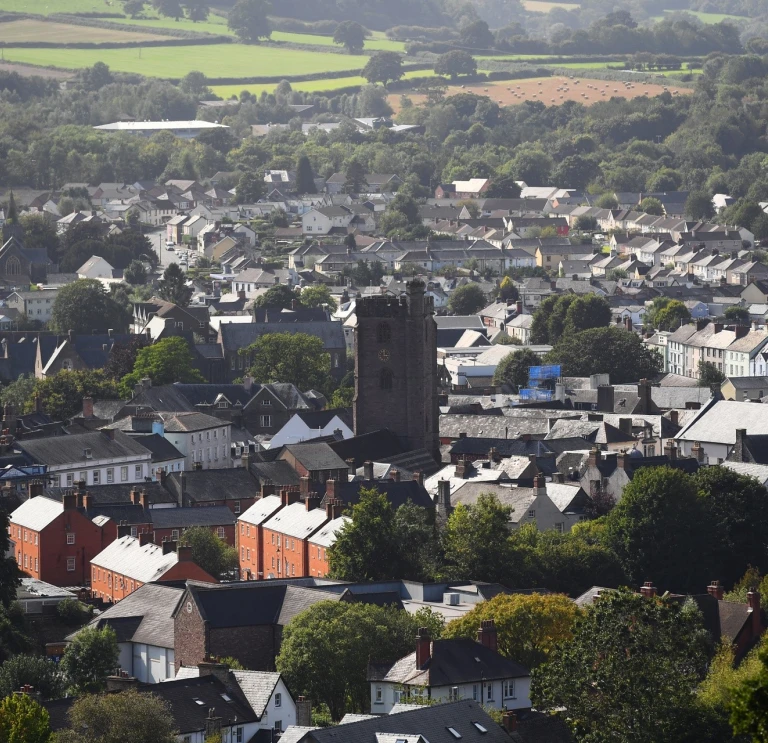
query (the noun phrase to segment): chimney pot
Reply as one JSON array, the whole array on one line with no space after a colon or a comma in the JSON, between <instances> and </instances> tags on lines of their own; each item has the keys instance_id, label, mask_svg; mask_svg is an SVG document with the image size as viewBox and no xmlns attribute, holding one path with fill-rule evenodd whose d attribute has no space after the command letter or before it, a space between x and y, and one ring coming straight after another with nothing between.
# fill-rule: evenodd
<instances>
[{"instance_id":1,"label":"chimney pot","mask_svg":"<svg viewBox=\"0 0 768 743\"><path fill-rule=\"evenodd\" d=\"M365 461L363 466L364 472L364 480L368 481L372 481L374 478L374 465L372 461Z\"/></svg>"},{"instance_id":2,"label":"chimney pot","mask_svg":"<svg viewBox=\"0 0 768 743\"><path fill-rule=\"evenodd\" d=\"M419 628L416 637L416 665L418 669L422 669L431 658L431 642L428 630L427 628Z\"/></svg>"},{"instance_id":3,"label":"chimney pot","mask_svg":"<svg viewBox=\"0 0 768 743\"><path fill-rule=\"evenodd\" d=\"M708 594L712 596L718 600L723 600L724 593L724 589L718 580L713 580L707 588Z\"/></svg>"},{"instance_id":4,"label":"chimney pot","mask_svg":"<svg viewBox=\"0 0 768 743\"><path fill-rule=\"evenodd\" d=\"M643 586L640 590L641 595L647 598L651 598L656 596L657 590L650 581L646 581Z\"/></svg>"}]
</instances>

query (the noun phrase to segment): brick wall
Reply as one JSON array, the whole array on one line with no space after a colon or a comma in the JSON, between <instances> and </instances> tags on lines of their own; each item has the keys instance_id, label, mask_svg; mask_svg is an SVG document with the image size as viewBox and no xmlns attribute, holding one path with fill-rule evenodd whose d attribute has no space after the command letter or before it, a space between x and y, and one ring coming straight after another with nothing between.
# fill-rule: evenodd
<instances>
[{"instance_id":1,"label":"brick wall","mask_svg":"<svg viewBox=\"0 0 768 743\"><path fill-rule=\"evenodd\" d=\"M310 540L307 544L309 572L310 576L326 577L329 571L328 554L327 548L314 544Z\"/></svg>"},{"instance_id":2,"label":"brick wall","mask_svg":"<svg viewBox=\"0 0 768 743\"><path fill-rule=\"evenodd\" d=\"M210 630L210 652L216 657L233 657L240 661L247 669L261 671L273 671L275 667L275 658L279 648L279 634L277 625L261 625L244 627L224 628L215 628Z\"/></svg>"},{"instance_id":3,"label":"brick wall","mask_svg":"<svg viewBox=\"0 0 768 743\"><path fill-rule=\"evenodd\" d=\"M239 527L237 533L237 546L241 579L246 580L255 580L263 577L263 557L261 553L261 526L239 522ZM258 576L261 571L262 576Z\"/></svg>"},{"instance_id":4,"label":"brick wall","mask_svg":"<svg viewBox=\"0 0 768 743\"><path fill-rule=\"evenodd\" d=\"M291 537L269 529L263 529L263 565L264 579L271 574L276 578L299 577L306 577L309 570L307 552L307 546L304 540Z\"/></svg>"},{"instance_id":5,"label":"brick wall","mask_svg":"<svg viewBox=\"0 0 768 743\"><path fill-rule=\"evenodd\" d=\"M176 672L182 666L195 666L204 660L209 651L207 640L207 627L200 615L195 602L190 599L188 594L185 594L174 620L174 642L175 664Z\"/></svg>"}]
</instances>

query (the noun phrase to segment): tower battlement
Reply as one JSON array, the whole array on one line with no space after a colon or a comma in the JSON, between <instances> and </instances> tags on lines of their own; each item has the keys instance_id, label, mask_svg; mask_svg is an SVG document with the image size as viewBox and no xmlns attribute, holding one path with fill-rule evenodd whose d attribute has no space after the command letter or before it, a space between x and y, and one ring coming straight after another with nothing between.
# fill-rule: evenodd
<instances>
[{"instance_id":1,"label":"tower battlement","mask_svg":"<svg viewBox=\"0 0 768 743\"><path fill-rule=\"evenodd\" d=\"M356 303L356 314L358 318L392 318L410 315L416 317L434 314L434 301L432 297L425 297L425 283L419 280L415 280L407 283L406 293L398 296L384 294L358 299Z\"/></svg>"}]
</instances>

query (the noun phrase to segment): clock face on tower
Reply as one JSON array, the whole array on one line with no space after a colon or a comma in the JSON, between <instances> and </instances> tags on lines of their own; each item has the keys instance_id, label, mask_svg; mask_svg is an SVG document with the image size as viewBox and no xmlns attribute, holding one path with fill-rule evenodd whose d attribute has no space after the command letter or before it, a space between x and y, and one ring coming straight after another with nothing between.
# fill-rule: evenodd
<instances>
[{"instance_id":1,"label":"clock face on tower","mask_svg":"<svg viewBox=\"0 0 768 743\"><path fill-rule=\"evenodd\" d=\"M382 362L386 362L389 361L390 357L390 353L388 349L381 349L378 354L379 358Z\"/></svg>"}]
</instances>

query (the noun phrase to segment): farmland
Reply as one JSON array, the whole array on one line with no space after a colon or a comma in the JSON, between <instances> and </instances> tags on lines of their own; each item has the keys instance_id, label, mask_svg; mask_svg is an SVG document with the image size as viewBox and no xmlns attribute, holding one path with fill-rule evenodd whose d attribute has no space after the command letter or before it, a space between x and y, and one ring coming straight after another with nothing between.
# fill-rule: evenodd
<instances>
[{"instance_id":1,"label":"farmland","mask_svg":"<svg viewBox=\"0 0 768 743\"><path fill-rule=\"evenodd\" d=\"M124 43L165 40L172 37L159 35L154 33L136 32L130 30L122 31L91 26L74 25L33 19L24 19L16 21L5 22L0 25L0 32L3 42L7 43L20 42L44 42L59 43L67 39L75 39L79 42L91 42L95 43L108 42Z\"/></svg>"},{"instance_id":2,"label":"farmland","mask_svg":"<svg viewBox=\"0 0 768 743\"><path fill-rule=\"evenodd\" d=\"M91 66L99 61L108 64L112 70L143 75L150 77L180 78L193 70L204 70L208 78L242 78L264 76L297 76L317 73L347 71L356 72L363 68L369 58L361 55L350 55L271 47L222 44L213 45L114 49L5 49L5 60L68 69L76 69Z\"/></svg>"},{"instance_id":3,"label":"farmland","mask_svg":"<svg viewBox=\"0 0 768 743\"><path fill-rule=\"evenodd\" d=\"M554 8L560 8L566 10L572 10L580 6L578 3L561 2L550 2L546 0L523 0L523 6L530 12L534 12L547 13Z\"/></svg>"}]
</instances>

